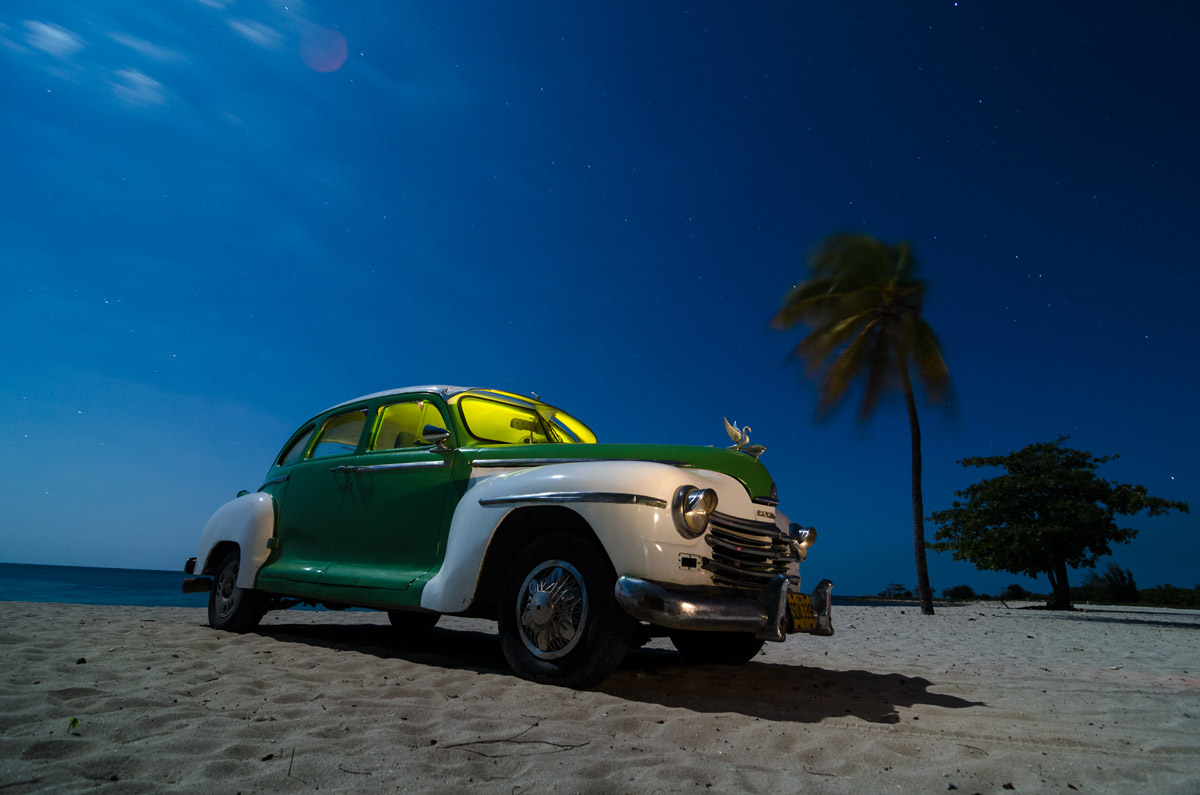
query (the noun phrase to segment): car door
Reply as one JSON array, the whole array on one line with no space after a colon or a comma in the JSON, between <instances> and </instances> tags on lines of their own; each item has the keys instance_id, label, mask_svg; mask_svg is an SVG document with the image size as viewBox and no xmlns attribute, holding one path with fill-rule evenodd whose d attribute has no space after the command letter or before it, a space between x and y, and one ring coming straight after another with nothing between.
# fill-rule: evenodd
<instances>
[{"instance_id":1,"label":"car door","mask_svg":"<svg viewBox=\"0 0 1200 795\"><path fill-rule=\"evenodd\" d=\"M405 590L419 577L430 570L436 562L446 496L451 473L451 452L423 441L422 435L426 426L449 427L436 402L425 396L396 400L380 405L365 451L355 459L348 474L350 481L342 506L338 546L334 558L321 580L324 585Z\"/></svg>"},{"instance_id":2,"label":"car door","mask_svg":"<svg viewBox=\"0 0 1200 795\"><path fill-rule=\"evenodd\" d=\"M319 582L335 556L339 538L343 503L353 484L349 468L355 461L354 455L365 429L368 413L365 406L333 414L322 423L310 451L293 465L287 475L286 496L281 505L277 546L278 558L263 570L271 578L314 583Z\"/></svg>"}]
</instances>

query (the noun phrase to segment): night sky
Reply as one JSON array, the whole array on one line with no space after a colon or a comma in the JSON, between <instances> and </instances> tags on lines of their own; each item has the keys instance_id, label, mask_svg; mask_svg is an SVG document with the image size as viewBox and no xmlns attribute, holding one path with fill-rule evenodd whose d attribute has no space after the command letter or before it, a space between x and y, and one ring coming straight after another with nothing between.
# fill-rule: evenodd
<instances>
[{"instance_id":1,"label":"night sky","mask_svg":"<svg viewBox=\"0 0 1200 795\"><path fill-rule=\"evenodd\" d=\"M357 395L410 384L457 383L536 393L587 421L602 440L728 445L721 417L752 427L790 518L819 530L805 576L831 578L840 594L873 594L894 580L913 588L908 424L898 395L860 426L854 398L823 422L814 417L815 388L788 354L802 333L767 326L818 240L840 230L911 242L929 286L924 315L940 335L955 387L950 407L923 406L926 513L950 506L954 491L988 473L955 462L1069 435L1071 446L1122 457L1100 473L1191 504L1196 514L1130 520L1143 534L1114 558L1142 584L1195 585L1200 544L1198 264L1200 176L1196 5L1077 2L597 3L293 3L211 0L106 4L9 0L0 13L0 265L5 289L0 294L0 532L4 561L180 570L210 513L241 489L255 489L285 438L310 415ZM1049 584L929 555L934 591L964 583L995 594L1013 581L1045 593Z\"/></svg>"}]
</instances>

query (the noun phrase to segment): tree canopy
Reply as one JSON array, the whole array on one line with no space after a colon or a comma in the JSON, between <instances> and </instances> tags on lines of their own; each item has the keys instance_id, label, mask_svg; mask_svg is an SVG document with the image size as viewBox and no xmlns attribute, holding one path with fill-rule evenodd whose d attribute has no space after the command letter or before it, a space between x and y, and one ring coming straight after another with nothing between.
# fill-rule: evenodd
<instances>
[{"instance_id":1,"label":"tree canopy","mask_svg":"<svg viewBox=\"0 0 1200 795\"><path fill-rule=\"evenodd\" d=\"M825 412L838 403L852 382L865 375L865 388L858 415L864 420L872 414L887 386L894 384L902 390L912 391L906 383L910 366L932 396L942 395L950 379L936 336L921 314L926 284L915 276L916 262L908 242L892 246L870 236L855 234L837 234L826 239L814 249L808 262L812 278L797 285L785 296L781 308L772 320L773 328L785 329L802 322L812 330L795 347L792 353L806 364L809 376L819 376L818 407Z\"/></svg>"},{"instance_id":2,"label":"tree canopy","mask_svg":"<svg viewBox=\"0 0 1200 795\"><path fill-rule=\"evenodd\" d=\"M997 570L1036 577L1044 573L1049 577L1054 593L1051 606L1060 609L1071 608L1067 568L1094 567L1096 559L1112 553L1112 544L1127 543L1139 534L1136 528L1119 526L1115 517L1147 512L1152 517L1174 510L1189 512L1188 503L1150 496L1144 486L1109 482L1095 474L1098 466L1118 456L1098 456L1064 446L1067 436L1051 442L1036 443L1004 456L966 458L958 462L967 467L1001 467L1005 474L982 480L957 493L951 509L933 512L931 519L940 526L930 549L952 553L955 560L968 560L980 569Z\"/></svg>"}]
</instances>

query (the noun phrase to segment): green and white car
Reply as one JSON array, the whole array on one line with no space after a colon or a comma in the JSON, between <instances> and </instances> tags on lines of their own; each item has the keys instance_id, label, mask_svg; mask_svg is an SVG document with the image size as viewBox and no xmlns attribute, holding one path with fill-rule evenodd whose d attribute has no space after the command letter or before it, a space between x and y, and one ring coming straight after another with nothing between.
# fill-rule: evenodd
<instances>
[{"instance_id":1,"label":"green and white car","mask_svg":"<svg viewBox=\"0 0 1200 795\"><path fill-rule=\"evenodd\" d=\"M303 424L284 445L257 491L240 495L219 509L205 526L196 557L187 561L185 591L209 590L209 622L214 628L242 633L255 627L267 610L306 604L384 609L395 626L407 635L428 631L443 614L496 619L505 656L516 674L531 680L581 688L599 683L618 667L630 648L663 634L688 658L738 664L755 656L765 641L782 641L791 633L831 635L830 582L824 579L810 594L800 592L799 565L817 534L790 522L777 510L776 487L749 440L726 422L735 448L597 443L594 433L574 416L544 402L497 390L425 385L368 395L330 408Z\"/></svg>"}]
</instances>

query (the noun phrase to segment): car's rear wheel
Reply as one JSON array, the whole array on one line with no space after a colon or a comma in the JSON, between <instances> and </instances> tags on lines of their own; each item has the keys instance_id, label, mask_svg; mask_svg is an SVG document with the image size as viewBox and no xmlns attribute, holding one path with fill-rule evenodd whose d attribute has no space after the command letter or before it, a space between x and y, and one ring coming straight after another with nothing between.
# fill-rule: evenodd
<instances>
[{"instance_id":1,"label":"car's rear wheel","mask_svg":"<svg viewBox=\"0 0 1200 795\"><path fill-rule=\"evenodd\" d=\"M210 626L217 629L235 632L246 632L258 625L267 610L267 596L260 591L238 587L237 582L240 565L240 554L236 549L227 554L217 568L214 585L209 595L208 616Z\"/></svg>"},{"instance_id":2,"label":"car's rear wheel","mask_svg":"<svg viewBox=\"0 0 1200 795\"><path fill-rule=\"evenodd\" d=\"M731 665L741 665L754 658L761 650L765 641L747 633L694 631L686 630L672 630L669 634L671 640L676 649L687 658L695 662Z\"/></svg>"},{"instance_id":3,"label":"car's rear wheel","mask_svg":"<svg viewBox=\"0 0 1200 795\"><path fill-rule=\"evenodd\" d=\"M400 636L420 635L432 630L440 618L440 614L434 613L399 610L388 610L387 613L390 623Z\"/></svg>"},{"instance_id":4,"label":"car's rear wheel","mask_svg":"<svg viewBox=\"0 0 1200 795\"><path fill-rule=\"evenodd\" d=\"M502 589L498 622L503 652L513 670L524 679L575 688L591 687L608 677L621 663L630 647L635 620L617 606L613 589L616 577L603 552L594 545L571 535L556 533L534 540L518 557L507 574Z\"/></svg>"}]
</instances>

